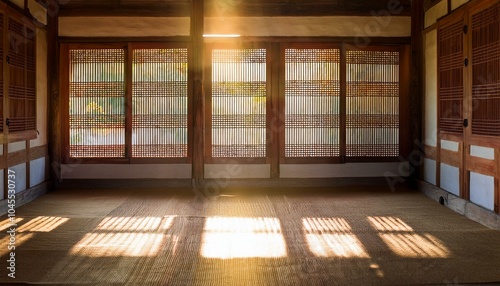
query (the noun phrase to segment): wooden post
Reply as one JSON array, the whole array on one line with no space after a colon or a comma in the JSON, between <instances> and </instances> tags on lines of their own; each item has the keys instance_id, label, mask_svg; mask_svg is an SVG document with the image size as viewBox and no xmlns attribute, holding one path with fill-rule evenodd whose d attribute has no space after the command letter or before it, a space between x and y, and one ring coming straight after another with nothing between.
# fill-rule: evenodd
<instances>
[{"instance_id":1,"label":"wooden post","mask_svg":"<svg viewBox=\"0 0 500 286\"><path fill-rule=\"evenodd\" d=\"M198 188L203 185L204 173L204 119L205 115L204 108L203 70L204 42L203 38L204 24L204 4L203 0L192 0L190 28L190 33L193 50L192 67L193 94L192 98L193 104L193 127L192 162L192 180L193 186Z\"/></svg>"},{"instance_id":2,"label":"wooden post","mask_svg":"<svg viewBox=\"0 0 500 286\"><path fill-rule=\"evenodd\" d=\"M346 45L342 44L341 48L340 63L340 100L339 98L340 108L339 112L340 114L340 122L339 126L340 130L339 139L339 147L340 153L339 153L341 160L341 164L346 162L347 135L346 130L347 126L346 123L347 117L346 112L347 112L346 108L347 88L347 61L346 56L347 54Z\"/></svg>"},{"instance_id":3,"label":"wooden post","mask_svg":"<svg viewBox=\"0 0 500 286\"><path fill-rule=\"evenodd\" d=\"M413 150L419 150L422 139L422 110L423 98L422 93L423 71L422 67L423 59L423 49L422 38L424 11L423 1L412 1L411 14L411 63L410 86L410 119L410 134L411 146ZM409 175L412 182L420 178L420 166L416 163L424 159L416 160L414 158L410 162L413 172ZM435 179L439 182L438 178Z\"/></svg>"},{"instance_id":4,"label":"wooden post","mask_svg":"<svg viewBox=\"0 0 500 286\"><path fill-rule=\"evenodd\" d=\"M499 149L495 149L494 153L495 171L495 176L494 183L495 181L494 190L494 211L498 214L500 214L500 209L499 211L500 205L500 151Z\"/></svg>"},{"instance_id":5,"label":"wooden post","mask_svg":"<svg viewBox=\"0 0 500 286\"><path fill-rule=\"evenodd\" d=\"M279 119L279 107L280 87L279 72L281 64L280 48L279 44L274 44L269 51L271 54L267 54L268 62L271 72L271 96L267 98L271 101L267 109L267 122L270 122L270 126L268 126L267 138L268 146L267 155L270 161L271 178L279 178L279 163L280 153L279 144L280 146L279 135L284 136L284 128L282 134L280 134L281 127L281 123ZM278 116L278 120L274 119ZM283 90L283 96L284 94L284 88Z\"/></svg>"},{"instance_id":6,"label":"wooden post","mask_svg":"<svg viewBox=\"0 0 500 286\"><path fill-rule=\"evenodd\" d=\"M48 25L47 39L48 45L47 65L48 87L48 100L49 108L48 117L49 123L48 127L49 135L49 153L52 179L61 179L61 146L62 142L61 133L61 105L59 89L59 53L58 30L58 18L57 13L49 13L47 21ZM53 11L58 11L58 5L57 1L49 1L49 5L53 5Z\"/></svg>"}]
</instances>

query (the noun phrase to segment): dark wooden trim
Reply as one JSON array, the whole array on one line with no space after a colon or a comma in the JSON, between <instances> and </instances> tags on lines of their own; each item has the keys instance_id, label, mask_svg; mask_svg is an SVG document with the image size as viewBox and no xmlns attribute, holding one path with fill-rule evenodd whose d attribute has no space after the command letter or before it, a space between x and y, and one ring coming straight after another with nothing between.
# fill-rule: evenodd
<instances>
[{"instance_id":1,"label":"dark wooden trim","mask_svg":"<svg viewBox=\"0 0 500 286\"><path fill-rule=\"evenodd\" d=\"M284 158L281 164L339 164L343 163L343 161L341 157L333 157L329 158L323 157L309 157L305 158Z\"/></svg>"},{"instance_id":2,"label":"dark wooden trim","mask_svg":"<svg viewBox=\"0 0 500 286\"><path fill-rule=\"evenodd\" d=\"M2 149L3 147L3 153L1 157L1 164L0 168L4 169L3 176L3 190L4 198L8 198L8 164L7 160L8 156L8 144L3 144Z\"/></svg>"},{"instance_id":3,"label":"dark wooden trim","mask_svg":"<svg viewBox=\"0 0 500 286\"><path fill-rule=\"evenodd\" d=\"M346 163L347 135L347 127L346 123L347 119L347 111L346 107L347 101L347 74L346 45L342 43L340 50L340 84L340 94L339 105L340 109L339 112L340 116L339 137L340 158L342 163Z\"/></svg>"},{"instance_id":4,"label":"dark wooden trim","mask_svg":"<svg viewBox=\"0 0 500 286\"><path fill-rule=\"evenodd\" d=\"M47 72L48 82L47 86L48 106L48 132L49 136L48 140L49 146L49 156L51 163L51 178L60 178L60 167L56 166L61 164L62 156L61 158L62 148L61 123L63 123L61 115L61 102L59 80L60 75L59 66L59 58L58 25L58 17L49 15L47 19L48 23L47 42L48 47L47 58ZM58 8L58 4L54 2L55 8Z\"/></svg>"},{"instance_id":5,"label":"dark wooden trim","mask_svg":"<svg viewBox=\"0 0 500 286\"><path fill-rule=\"evenodd\" d=\"M171 37L59 37L59 41L62 43L121 43L119 42L126 43L132 43L136 42L141 43L148 43L181 42L190 42L190 36L173 36Z\"/></svg>"},{"instance_id":6,"label":"dark wooden trim","mask_svg":"<svg viewBox=\"0 0 500 286\"><path fill-rule=\"evenodd\" d=\"M459 161L459 167L458 165L460 178L459 186L461 197L467 200L470 200L470 172L467 167L468 166L467 157L468 153L469 155L469 145L463 142L461 142L458 147Z\"/></svg>"},{"instance_id":7,"label":"dark wooden trim","mask_svg":"<svg viewBox=\"0 0 500 286\"><path fill-rule=\"evenodd\" d=\"M426 145L424 147L424 152L425 158L437 161L438 157L438 152L437 148L432 146Z\"/></svg>"},{"instance_id":8,"label":"dark wooden trim","mask_svg":"<svg viewBox=\"0 0 500 286\"><path fill-rule=\"evenodd\" d=\"M433 7L440 3L443 0L423 0L423 7L425 12L427 12L429 10ZM420 2L419 0L418 2Z\"/></svg>"},{"instance_id":9,"label":"dark wooden trim","mask_svg":"<svg viewBox=\"0 0 500 286\"><path fill-rule=\"evenodd\" d=\"M341 4L334 2L328 3L324 1L317 2L301 3L294 1L287 3L278 3L274 1L264 2L260 1L256 3L251 1L242 2L238 1L234 2L206 1L202 13L209 17L244 17L267 16L372 16L373 11L388 10L388 4L384 5L387 1L377 1L363 2L363 4L346 2ZM70 3L63 5L59 13L62 17L87 17L91 16L138 17L142 16L153 17L189 17L191 11L189 3L174 3L170 2L161 4L121 4L117 5L109 2L99 1L91 4ZM402 9L400 13L391 16L411 16L411 4L406 0L400 1Z\"/></svg>"},{"instance_id":10,"label":"dark wooden trim","mask_svg":"<svg viewBox=\"0 0 500 286\"><path fill-rule=\"evenodd\" d=\"M453 151L441 148L440 153L440 162L454 167L460 168L461 156L461 152Z\"/></svg>"},{"instance_id":11,"label":"dark wooden trim","mask_svg":"<svg viewBox=\"0 0 500 286\"><path fill-rule=\"evenodd\" d=\"M261 158L205 158L205 164L268 164L270 163L268 159L263 157Z\"/></svg>"},{"instance_id":12,"label":"dark wooden trim","mask_svg":"<svg viewBox=\"0 0 500 286\"><path fill-rule=\"evenodd\" d=\"M268 63L268 69L269 71L268 76L270 83L268 88L269 92L267 96L267 108L266 112L267 130L267 136L266 137L268 149L266 153L270 163L271 178L279 178L280 150L280 136L284 137L284 128L282 133L279 117L280 112L279 109L279 101L282 91L284 94L284 86L281 85L282 81L280 77L281 63L282 58L281 55L281 50L279 44L273 44L267 53Z\"/></svg>"},{"instance_id":13,"label":"dark wooden trim","mask_svg":"<svg viewBox=\"0 0 500 286\"><path fill-rule=\"evenodd\" d=\"M438 142L439 140L439 139L444 140L452 141L457 142L463 142L464 138L465 137L461 134L450 133L442 131L439 133L438 134ZM438 120L438 128L439 126L439 118Z\"/></svg>"},{"instance_id":14,"label":"dark wooden trim","mask_svg":"<svg viewBox=\"0 0 500 286\"><path fill-rule=\"evenodd\" d=\"M373 163L392 162L401 162L400 158L398 157L346 157L345 162L348 163Z\"/></svg>"},{"instance_id":15,"label":"dark wooden trim","mask_svg":"<svg viewBox=\"0 0 500 286\"><path fill-rule=\"evenodd\" d=\"M203 79L205 100L204 121L205 130L204 135L204 157L207 159L212 157L212 148L211 144L212 140L212 71L211 67L212 59L212 49L210 45L205 45L204 70Z\"/></svg>"},{"instance_id":16,"label":"dark wooden trim","mask_svg":"<svg viewBox=\"0 0 500 286\"><path fill-rule=\"evenodd\" d=\"M399 108L399 137L400 155L407 159L411 149L418 150L419 146L417 142L421 142L420 126L421 116L421 101L419 76L421 71L413 67L412 63L412 52L416 52L408 45L401 46L400 58L399 77L400 85ZM419 59L418 54L413 57L415 61L415 56ZM415 170L418 170L417 166L413 166ZM418 179L418 173L416 175Z\"/></svg>"},{"instance_id":17,"label":"dark wooden trim","mask_svg":"<svg viewBox=\"0 0 500 286\"><path fill-rule=\"evenodd\" d=\"M248 42L255 43L261 42L270 43L274 42L285 43L296 43L300 44L309 43L315 43L336 44L340 46L340 44L345 43L354 46L359 46L359 37L328 37L322 36L300 37L276 36L243 36L235 38L206 38L204 42L208 44L213 43L231 43L235 44ZM411 43L411 37L369 37L369 45L378 45L397 46Z\"/></svg>"},{"instance_id":18,"label":"dark wooden trim","mask_svg":"<svg viewBox=\"0 0 500 286\"><path fill-rule=\"evenodd\" d=\"M25 170L26 176L25 180L26 184L26 188L29 188L30 186L31 180L30 182L31 172L31 167L30 169L31 161L29 160L30 156L30 140L26 140L25 142L26 146L25 154L26 158L26 168L25 166L26 172Z\"/></svg>"},{"instance_id":19,"label":"dark wooden trim","mask_svg":"<svg viewBox=\"0 0 500 286\"><path fill-rule=\"evenodd\" d=\"M60 141L60 158L59 163L63 163L67 162L70 158L69 153L69 146L70 142L69 135L69 49L70 49L69 45L64 44L58 49L60 52L59 69L60 81L58 81L60 85L60 89L58 91L58 95L59 99L58 104L58 113L61 123L57 125Z\"/></svg>"},{"instance_id":20,"label":"dark wooden trim","mask_svg":"<svg viewBox=\"0 0 500 286\"><path fill-rule=\"evenodd\" d=\"M7 158L7 168L21 164L27 163L28 161L28 159L27 150L19 150L19 151L8 153Z\"/></svg>"},{"instance_id":21,"label":"dark wooden trim","mask_svg":"<svg viewBox=\"0 0 500 286\"><path fill-rule=\"evenodd\" d=\"M129 161L130 164L187 164L191 163L191 162L190 158L185 158L187 157L181 158L183 157L179 158L130 158Z\"/></svg>"},{"instance_id":22,"label":"dark wooden trim","mask_svg":"<svg viewBox=\"0 0 500 286\"><path fill-rule=\"evenodd\" d=\"M423 139L423 116L422 112L425 98L423 91L424 78L424 60L423 37L422 33L424 26L424 19L425 14L422 1L412 1L411 36L411 45L409 49L405 51L407 59L409 57L408 78L404 79L408 81L407 91L408 97L408 101L401 106L406 106L406 111L402 111L407 114L403 120L406 120L408 128L407 142L405 142L407 149L400 152L405 156L411 156L413 150L420 150ZM416 181L421 177L420 173L421 169L419 163L424 158L419 158L420 160L409 160L413 171L410 175L412 179L412 184L416 184Z\"/></svg>"},{"instance_id":23,"label":"dark wooden trim","mask_svg":"<svg viewBox=\"0 0 500 286\"><path fill-rule=\"evenodd\" d=\"M38 159L43 158L48 156L48 145L43 145L41 146L33 147L29 149L29 153L28 158L29 161L33 161Z\"/></svg>"},{"instance_id":24,"label":"dark wooden trim","mask_svg":"<svg viewBox=\"0 0 500 286\"><path fill-rule=\"evenodd\" d=\"M133 86L132 82L133 78L132 76L133 70L133 50L130 44L128 44L125 53L125 66L124 64L125 74L125 158L132 158L132 92Z\"/></svg>"},{"instance_id":25,"label":"dark wooden trim","mask_svg":"<svg viewBox=\"0 0 500 286\"><path fill-rule=\"evenodd\" d=\"M68 158L63 161L63 163L68 164L189 164L190 162L188 158Z\"/></svg>"},{"instance_id":26,"label":"dark wooden trim","mask_svg":"<svg viewBox=\"0 0 500 286\"><path fill-rule=\"evenodd\" d=\"M165 5L158 5L146 7L142 6L128 7L95 7L89 8L88 5L84 5L77 7L67 8L63 6L59 12L59 16L64 17L142 17L190 17L190 7L189 3L170 3Z\"/></svg>"},{"instance_id":27,"label":"dark wooden trim","mask_svg":"<svg viewBox=\"0 0 500 286\"><path fill-rule=\"evenodd\" d=\"M205 99L203 87L204 71L204 48L204 40L203 36L204 30L204 0L192 0L190 9L191 13L190 30L191 41L194 47L193 54L193 123L194 132L192 150L193 159L192 166L193 171L192 173L193 185L200 188L203 183L204 175L204 152L203 152L205 145L204 130L205 108L204 103Z\"/></svg>"},{"instance_id":28,"label":"dark wooden trim","mask_svg":"<svg viewBox=\"0 0 500 286\"><path fill-rule=\"evenodd\" d=\"M494 211L498 214L500 214L500 209L499 211L500 205L500 150L496 149L494 152L494 159L495 169L496 177L495 175L494 204Z\"/></svg>"},{"instance_id":29,"label":"dark wooden trim","mask_svg":"<svg viewBox=\"0 0 500 286\"><path fill-rule=\"evenodd\" d=\"M473 172L489 176L496 177L496 162L493 160L486 159L469 155L467 155L467 170Z\"/></svg>"},{"instance_id":30,"label":"dark wooden trim","mask_svg":"<svg viewBox=\"0 0 500 286\"><path fill-rule=\"evenodd\" d=\"M279 163L282 164L286 162L285 153L286 140L285 135L285 120L286 112L285 108L286 104L285 92L286 86L286 76L284 72L286 67L285 62L286 57L285 54L285 49L290 47L290 44L286 43L280 43L279 66L279 86L278 107L277 118L273 118L274 121L276 121L276 127L279 133Z\"/></svg>"}]
</instances>

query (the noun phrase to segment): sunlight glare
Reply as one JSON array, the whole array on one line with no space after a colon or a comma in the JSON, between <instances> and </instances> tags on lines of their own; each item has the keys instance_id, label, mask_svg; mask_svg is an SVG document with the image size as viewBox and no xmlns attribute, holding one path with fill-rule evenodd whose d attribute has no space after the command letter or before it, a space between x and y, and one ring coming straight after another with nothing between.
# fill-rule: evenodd
<instances>
[{"instance_id":1,"label":"sunlight glare","mask_svg":"<svg viewBox=\"0 0 500 286\"><path fill-rule=\"evenodd\" d=\"M286 250L286 244L282 234L280 222L277 218L264 218L220 217L210 217L206 219L203 236L201 254L203 257L210 258L227 259L236 258L250 258L254 257L269 258L284 257L287 255Z\"/></svg>"}]
</instances>

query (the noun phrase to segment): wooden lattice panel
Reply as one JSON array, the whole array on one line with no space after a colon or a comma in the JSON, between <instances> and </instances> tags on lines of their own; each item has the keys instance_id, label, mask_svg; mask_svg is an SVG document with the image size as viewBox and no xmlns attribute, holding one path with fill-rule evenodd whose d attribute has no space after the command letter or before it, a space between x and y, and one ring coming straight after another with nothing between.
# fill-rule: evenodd
<instances>
[{"instance_id":1,"label":"wooden lattice panel","mask_svg":"<svg viewBox=\"0 0 500 286\"><path fill-rule=\"evenodd\" d=\"M455 133L463 133L463 68L464 64L463 45L463 22L461 20L439 28L438 35L438 53L439 57L438 61L439 83L439 126L441 131Z\"/></svg>"},{"instance_id":2,"label":"wooden lattice panel","mask_svg":"<svg viewBox=\"0 0 500 286\"><path fill-rule=\"evenodd\" d=\"M500 18L500 4L496 4L473 15L472 16L472 98L473 102L472 117L472 133L478 135L500 136Z\"/></svg>"},{"instance_id":3,"label":"wooden lattice panel","mask_svg":"<svg viewBox=\"0 0 500 286\"><path fill-rule=\"evenodd\" d=\"M27 55L25 31L23 24L9 17L8 24L8 31L9 47L7 59L9 66L9 85L8 89L9 99L9 122L9 132L17 132L26 130L26 77L26 61Z\"/></svg>"},{"instance_id":4,"label":"wooden lattice panel","mask_svg":"<svg viewBox=\"0 0 500 286\"><path fill-rule=\"evenodd\" d=\"M5 125L4 118L3 108L4 106L3 102L4 100L4 68L3 70L4 62L4 14L0 12L0 64L3 68L0 68L0 133L3 133L4 129L4 123Z\"/></svg>"},{"instance_id":5,"label":"wooden lattice panel","mask_svg":"<svg viewBox=\"0 0 500 286\"><path fill-rule=\"evenodd\" d=\"M383 51L346 51L346 58L347 95L346 102L346 157L394 157L399 156L399 52Z\"/></svg>"},{"instance_id":6,"label":"wooden lattice panel","mask_svg":"<svg viewBox=\"0 0 500 286\"><path fill-rule=\"evenodd\" d=\"M212 157L230 158L239 157L253 158L266 156L266 98L267 94L266 87L266 49L214 49L212 53L212 91L211 96L212 112L211 116L212 134Z\"/></svg>"},{"instance_id":7,"label":"wooden lattice panel","mask_svg":"<svg viewBox=\"0 0 500 286\"><path fill-rule=\"evenodd\" d=\"M151 157L187 157L188 131L188 70L187 66L188 60L187 49L136 49L133 53L133 81L132 94L133 98L132 119L132 157Z\"/></svg>"},{"instance_id":8,"label":"wooden lattice panel","mask_svg":"<svg viewBox=\"0 0 500 286\"><path fill-rule=\"evenodd\" d=\"M125 92L124 75L125 51L121 49L74 49L69 52L70 65L69 86L69 111L70 145L69 156L74 157L125 157Z\"/></svg>"},{"instance_id":9,"label":"wooden lattice panel","mask_svg":"<svg viewBox=\"0 0 500 286\"><path fill-rule=\"evenodd\" d=\"M340 80L339 73L340 53L339 49L285 49L285 157L334 157L339 156L339 131L340 123L339 112Z\"/></svg>"},{"instance_id":10,"label":"wooden lattice panel","mask_svg":"<svg viewBox=\"0 0 500 286\"><path fill-rule=\"evenodd\" d=\"M35 30L27 28L27 37L26 41L27 45L26 58L26 108L25 113L26 123L26 130L36 130L36 51Z\"/></svg>"}]
</instances>

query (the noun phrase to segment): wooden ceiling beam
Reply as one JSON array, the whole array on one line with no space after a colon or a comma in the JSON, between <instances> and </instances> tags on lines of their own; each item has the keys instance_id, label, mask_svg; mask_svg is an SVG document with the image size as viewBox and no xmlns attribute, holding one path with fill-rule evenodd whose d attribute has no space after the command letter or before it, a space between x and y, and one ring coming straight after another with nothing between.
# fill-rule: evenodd
<instances>
[{"instance_id":1,"label":"wooden ceiling beam","mask_svg":"<svg viewBox=\"0 0 500 286\"><path fill-rule=\"evenodd\" d=\"M303 2L278 2L283 0L279 0L264 2L235 1L231 2L216 2L213 0L205 3L205 17L226 17L239 16L243 17L254 16L368 16L382 12L381 14L387 14L390 10L387 6L390 2L398 3L398 13L393 16L411 16L411 3L409 0L393 1L366 1L352 0L352 4L343 3L346 0L330 1L327 2L319 1L311 3ZM190 17L190 3L181 1L161 2L150 1L146 3L139 4L138 2L118 0L106 1L90 1L86 2L72 1L65 5L61 5L60 16L130 16L153 17Z\"/></svg>"}]
</instances>

